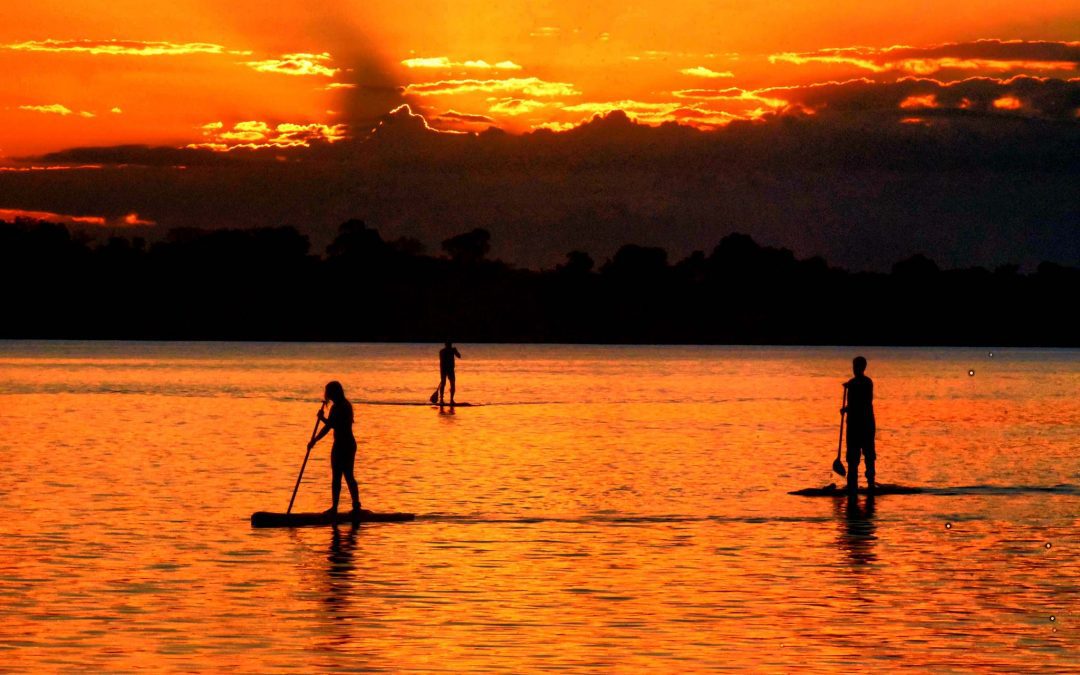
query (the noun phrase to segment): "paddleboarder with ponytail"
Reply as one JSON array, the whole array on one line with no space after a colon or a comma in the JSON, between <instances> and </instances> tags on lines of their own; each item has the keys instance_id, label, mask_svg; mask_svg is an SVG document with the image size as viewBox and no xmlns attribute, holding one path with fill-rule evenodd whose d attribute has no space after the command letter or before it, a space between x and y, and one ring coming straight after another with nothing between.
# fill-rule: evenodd
<instances>
[{"instance_id":1,"label":"paddleboarder with ponytail","mask_svg":"<svg viewBox=\"0 0 1080 675\"><path fill-rule=\"evenodd\" d=\"M317 413L318 420L324 423L322 430L312 438L308 445L308 451L333 429L334 437L331 453L332 481L332 506L325 513L332 514L337 512L341 488L341 481L344 476L351 496L353 512L360 513L361 507L357 482L354 476L354 464L357 446L352 427L354 422L353 407L346 398L342 385L337 381L331 381L325 386L324 401L332 404L328 416L325 412L325 404Z\"/></svg>"}]
</instances>

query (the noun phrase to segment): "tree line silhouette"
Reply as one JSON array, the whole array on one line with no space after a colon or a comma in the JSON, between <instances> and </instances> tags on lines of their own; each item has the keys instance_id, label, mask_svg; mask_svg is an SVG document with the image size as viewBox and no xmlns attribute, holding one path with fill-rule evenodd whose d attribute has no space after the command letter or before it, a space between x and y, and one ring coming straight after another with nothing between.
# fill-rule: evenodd
<instances>
[{"instance_id":1,"label":"tree line silhouette","mask_svg":"<svg viewBox=\"0 0 1080 675\"><path fill-rule=\"evenodd\" d=\"M220 230L172 229L162 241L151 243L137 237L93 241L55 223L21 219L0 225L0 275L7 298L0 338L399 341L762 344L820 344L1077 346L1080 341L1069 317L1080 290L1080 269L1043 262L1034 273L1022 274L1018 266L943 270L922 254L896 263L890 273L854 273L829 266L822 258L797 259L791 250L761 246L744 234L729 234L709 253L698 251L672 264L665 249L627 244L599 267L586 252L572 251L556 268L537 272L490 259L490 233L480 228L444 240L439 255L428 255L422 242L408 238L387 241L361 220L346 221L323 255L312 253L308 238L293 227Z\"/></svg>"}]
</instances>

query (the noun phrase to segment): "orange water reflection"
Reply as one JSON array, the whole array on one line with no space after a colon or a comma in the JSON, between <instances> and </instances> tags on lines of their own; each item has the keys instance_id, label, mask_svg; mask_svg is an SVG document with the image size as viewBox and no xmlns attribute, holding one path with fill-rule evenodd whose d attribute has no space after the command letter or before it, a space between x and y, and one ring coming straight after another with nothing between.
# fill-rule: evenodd
<instances>
[{"instance_id":1,"label":"orange water reflection","mask_svg":"<svg viewBox=\"0 0 1080 675\"><path fill-rule=\"evenodd\" d=\"M959 493L806 500L786 491L830 482L841 382L847 375L852 350L463 346L458 398L493 405L441 411L424 404L436 374L435 347L319 345L0 344L0 535L0 659L9 668L114 670L164 667L183 670L540 670L839 670L857 666L1020 670L1077 668L1077 536L1080 356L1075 353L959 350L866 350L878 396L879 479ZM358 471L365 506L419 513L414 524L252 531L246 521L251 511L285 509L324 382L340 378L357 409ZM328 447L313 452L297 501L298 511L328 506Z\"/></svg>"}]
</instances>

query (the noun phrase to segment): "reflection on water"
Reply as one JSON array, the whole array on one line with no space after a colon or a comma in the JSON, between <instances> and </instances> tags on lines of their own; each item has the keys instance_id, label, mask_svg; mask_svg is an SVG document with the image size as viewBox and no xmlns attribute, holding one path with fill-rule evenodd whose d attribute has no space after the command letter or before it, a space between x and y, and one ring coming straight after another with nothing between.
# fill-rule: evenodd
<instances>
[{"instance_id":1,"label":"reflection on water","mask_svg":"<svg viewBox=\"0 0 1080 675\"><path fill-rule=\"evenodd\" d=\"M838 538L838 546L845 552L853 566L861 566L877 561L874 551L875 533L875 495L868 495L862 498L855 495L850 495L845 498L834 498L837 520L842 524L842 530Z\"/></svg>"},{"instance_id":2,"label":"reflection on water","mask_svg":"<svg viewBox=\"0 0 1080 675\"><path fill-rule=\"evenodd\" d=\"M6 343L0 351L0 669L62 671L504 671L629 672L911 670L920 671L1077 671L1080 521L1080 353L1060 351L971 350L861 349L875 367L879 481L926 487L925 493L856 498L798 498L787 491L828 484L836 440L836 406L853 350L784 348L471 346L457 373L459 397L485 406L433 409L429 404L438 345ZM253 531L247 521L253 510L285 510L306 448L312 412L330 379L340 379L356 404L357 470L366 507L418 512L415 523ZM296 511L325 509L330 481L328 447L316 446L297 496Z\"/></svg>"},{"instance_id":3,"label":"reflection on water","mask_svg":"<svg viewBox=\"0 0 1080 675\"><path fill-rule=\"evenodd\" d=\"M348 606L353 590L353 578L356 568L353 558L359 529L357 525L353 524L343 528L335 525L331 529L330 545L327 557L325 598L329 616L336 621L347 621L352 618Z\"/></svg>"}]
</instances>

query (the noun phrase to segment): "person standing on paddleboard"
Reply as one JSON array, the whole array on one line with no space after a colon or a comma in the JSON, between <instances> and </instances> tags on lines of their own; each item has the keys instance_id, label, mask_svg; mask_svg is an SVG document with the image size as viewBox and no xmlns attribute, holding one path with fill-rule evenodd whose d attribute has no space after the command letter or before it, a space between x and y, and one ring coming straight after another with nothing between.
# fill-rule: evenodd
<instances>
[{"instance_id":1,"label":"person standing on paddleboard","mask_svg":"<svg viewBox=\"0 0 1080 675\"><path fill-rule=\"evenodd\" d=\"M357 446L352 427L354 422L353 408L346 398L342 385L336 381L331 381L325 386L324 401L332 403L329 415L324 414L325 405L318 411L318 419L324 423L322 430L308 444L308 451L332 429L334 433L334 438L331 453L332 481L332 507L326 513L336 513L338 508L342 477L346 481L352 500L352 510L358 513L361 509L357 482L354 476L354 464Z\"/></svg>"},{"instance_id":2,"label":"person standing on paddleboard","mask_svg":"<svg viewBox=\"0 0 1080 675\"><path fill-rule=\"evenodd\" d=\"M440 367L439 404L441 407L444 403L444 396L447 379L450 383L450 402L451 406L455 405L454 399L456 391L455 362L455 358L461 358L459 351L453 346L452 342L447 340L444 347L439 353Z\"/></svg>"},{"instance_id":3,"label":"person standing on paddleboard","mask_svg":"<svg viewBox=\"0 0 1080 675\"><path fill-rule=\"evenodd\" d=\"M873 407L873 381L865 375L867 360L862 356L857 356L853 361L853 378L844 383L847 394L847 404L840 412L847 415L847 487L849 492L856 493L858 486L858 471L860 460L860 453L865 461L865 473L869 492L874 490L875 483L875 465L876 457L875 444L876 426Z\"/></svg>"}]
</instances>

